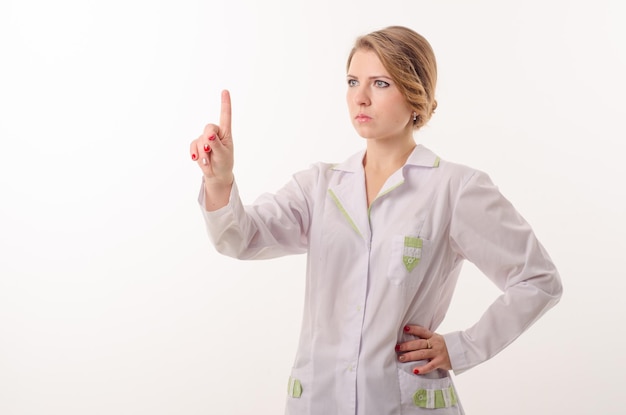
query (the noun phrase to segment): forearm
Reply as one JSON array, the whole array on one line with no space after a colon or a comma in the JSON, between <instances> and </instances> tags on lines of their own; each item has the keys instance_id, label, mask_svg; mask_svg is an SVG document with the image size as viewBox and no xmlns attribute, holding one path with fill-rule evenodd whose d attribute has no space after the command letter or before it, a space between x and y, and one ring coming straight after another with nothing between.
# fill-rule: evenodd
<instances>
[{"instance_id":1,"label":"forearm","mask_svg":"<svg viewBox=\"0 0 626 415\"><path fill-rule=\"evenodd\" d=\"M214 210L209 210L205 204L209 202L217 206L221 205L213 197L224 197L225 192L220 192L207 196L206 186L203 182L198 200L203 213L209 236L216 249L222 254L241 259L266 259L284 255L302 253L306 251L306 231L303 224L308 222L307 208L286 194L299 188L293 183L281 192L282 197L270 194L265 194L259 198L255 204L244 207L238 192L237 184L234 180L229 190L226 203L222 206Z\"/></svg>"},{"instance_id":2,"label":"forearm","mask_svg":"<svg viewBox=\"0 0 626 415\"><path fill-rule=\"evenodd\" d=\"M448 349L453 370L459 374L495 356L524 332L539 318L559 301L562 292L562 288L558 274L554 268L544 274L518 284L507 289L486 311L476 324L464 331L449 333L444 336Z\"/></svg>"}]
</instances>

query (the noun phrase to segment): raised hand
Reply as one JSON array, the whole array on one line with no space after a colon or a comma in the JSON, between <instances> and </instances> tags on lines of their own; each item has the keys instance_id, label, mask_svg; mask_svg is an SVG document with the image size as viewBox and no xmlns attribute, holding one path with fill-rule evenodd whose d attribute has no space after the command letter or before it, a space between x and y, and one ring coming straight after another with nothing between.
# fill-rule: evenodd
<instances>
[{"instance_id":1,"label":"raised hand","mask_svg":"<svg viewBox=\"0 0 626 415\"><path fill-rule=\"evenodd\" d=\"M205 208L209 211L217 210L228 203L230 192L234 179L233 173L234 157L231 127L231 103L229 91L223 90L221 96L221 108L219 125L211 124L206 125L203 134L191 142L190 149L191 160L196 161L204 176Z\"/></svg>"},{"instance_id":2,"label":"raised hand","mask_svg":"<svg viewBox=\"0 0 626 415\"><path fill-rule=\"evenodd\" d=\"M234 162L232 132L231 127L231 103L229 91L223 90L221 96L221 109L219 125L211 124L206 125L202 134L196 140L192 141L190 148L190 153L192 160L196 161L204 175L206 186L226 186L230 187L233 181L233 168Z\"/></svg>"}]
</instances>

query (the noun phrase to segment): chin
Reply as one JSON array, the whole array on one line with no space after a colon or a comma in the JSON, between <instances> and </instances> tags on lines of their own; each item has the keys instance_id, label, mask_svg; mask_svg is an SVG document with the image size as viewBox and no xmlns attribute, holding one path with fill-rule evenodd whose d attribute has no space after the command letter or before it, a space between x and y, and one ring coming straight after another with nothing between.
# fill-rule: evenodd
<instances>
[{"instance_id":1,"label":"chin","mask_svg":"<svg viewBox=\"0 0 626 415\"><path fill-rule=\"evenodd\" d=\"M360 132L357 131L358 135L362 138L368 140L374 139L377 137L375 137L370 134L364 134Z\"/></svg>"},{"instance_id":2,"label":"chin","mask_svg":"<svg viewBox=\"0 0 626 415\"><path fill-rule=\"evenodd\" d=\"M367 128L363 128L363 126L359 125L360 126L355 126L355 130L359 136L365 139L372 139L377 137L377 135L370 130L372 129Z\"/></svg>"}]
</instances>

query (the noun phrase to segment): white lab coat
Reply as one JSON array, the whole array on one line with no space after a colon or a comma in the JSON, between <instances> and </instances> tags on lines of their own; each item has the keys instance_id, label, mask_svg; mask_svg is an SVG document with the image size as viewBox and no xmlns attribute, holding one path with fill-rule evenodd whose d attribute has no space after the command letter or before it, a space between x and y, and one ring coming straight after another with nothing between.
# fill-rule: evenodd
<instances>
[{"instance_id":1,"label":"white lab coat","mask_svg":"<svg viewBox=\"0 0 626 415\"><path fill-rule=\"evenodd\" d=\"M552 262L527 223L482 172L442 160L419 144L402 167L390 177L368 210L361 151L339 165L319 163L294 175L293 180L275 194L264 194L251 206L243 206L234 183L228 205L214 212L202 209L210 238L219 252L240 259L270 258L288 254L307 253L306 290L300 344L289 381L286 413L293 415L336 415L464 414L449 374L442 370L424 376L411 373L416 363L399 364L394 348L397 343L408 340L403 331L404 325L413 324L436 330L446 314L464 258L471 261L503 291L475 325L465 330L444 335L454 372L458 374L492 357L510 343L559 300L562 288L559 276ZM204 196L201 190L199 201L203 206Z\"/></svg>"}]
</instances>

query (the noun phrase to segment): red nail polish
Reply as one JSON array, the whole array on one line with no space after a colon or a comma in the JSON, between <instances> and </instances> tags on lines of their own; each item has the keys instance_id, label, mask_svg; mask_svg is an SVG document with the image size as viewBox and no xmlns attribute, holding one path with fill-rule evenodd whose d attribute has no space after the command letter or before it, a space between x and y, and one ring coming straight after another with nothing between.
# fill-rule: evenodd
<instances>
[{"instance_id":1,"label":"red nail polish","mask_svg":"<svg viewBox=\"0 0 626 415\"><path fill-rule=\"evenodd\" d=\"M405 326L404 329L405 333L406 332L410 331L410 327L409 326Z\"/></svg>"},{"instance_id":2,"label":"red nail polish","mask_svg":"<svg viewBox=\"0 0 626 415\"><path fill-rule=\"evenodd\" d=\"M216 135L214 134L210 136L207 138L211 141L214 141L216 139Z\"/></svg>"},{"instance_id":3,"label":"red nail polish","mask_svg":"<svg viewBox=\"0 0 626 415\"><path fill-rule=\"evenodd\" d=\"M400 345L396 345L395 347L395 351L398 352L400 351Z\"/></svg>"},{"instance_id":4,"label":"red nail polish","mask_svg":"<svg viewBox=\"0 0 626 415\"><path fill-rule=\"evenodd\" d=\"M191 158L195 161L197 159L197 155L196 154L192 154Z\"/></svg>"},{"instance_id":5,"label":"red nail polish","mask_svg":"<svg viewBox=\"0 0 626 415\"><path fill-rule=\"evenodd\" d=\"M211 151L211 147L207 144L204 145L204 150L205 152L209 152Z\"/></svg>"},{"instance_id":6,"label":"red nail polish","mask_svg":"<svg viewBox=\"0 0 626 415\"><path fill-rule=\"evenodd\" d=\"M413 368L413 372L416 376L417 375L420 373L418 369L416 367L414 370Z\"/></svg>"}]
</instances>

